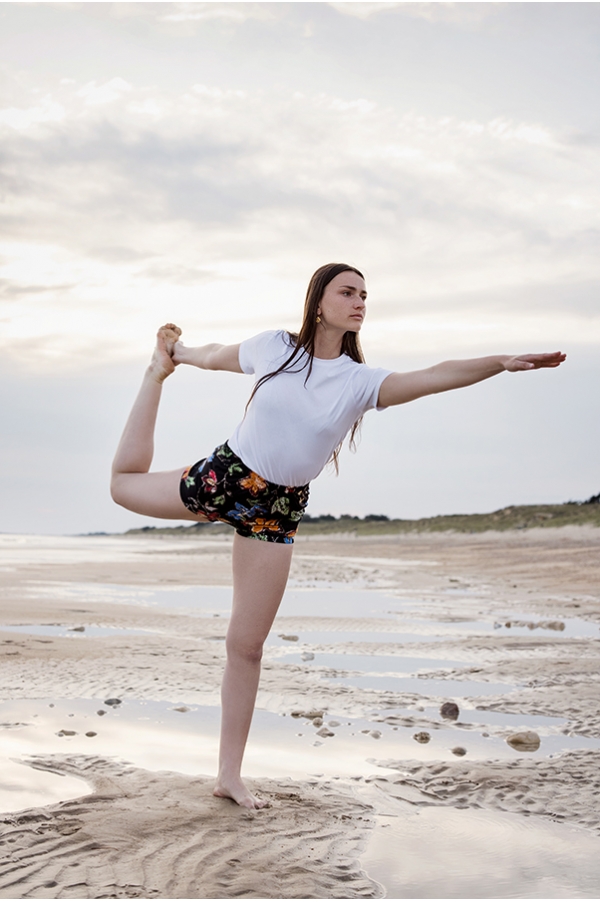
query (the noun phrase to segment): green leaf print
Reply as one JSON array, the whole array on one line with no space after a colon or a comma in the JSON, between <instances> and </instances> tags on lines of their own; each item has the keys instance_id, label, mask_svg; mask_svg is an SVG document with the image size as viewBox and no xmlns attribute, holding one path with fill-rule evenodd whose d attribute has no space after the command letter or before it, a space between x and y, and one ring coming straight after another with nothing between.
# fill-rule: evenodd
<instances>
[{"instance_id":1,"label":"green leaf print","mask_svg":"<svg viewBox=\"0 0 600 902\"><path fill-rule=\"evenodd\" d=\"M286 497L281 497L276 500L271 508L271 513L274 513L278 512L286 516L289 512L289 499Z\"/></svg>"}]
</instances>

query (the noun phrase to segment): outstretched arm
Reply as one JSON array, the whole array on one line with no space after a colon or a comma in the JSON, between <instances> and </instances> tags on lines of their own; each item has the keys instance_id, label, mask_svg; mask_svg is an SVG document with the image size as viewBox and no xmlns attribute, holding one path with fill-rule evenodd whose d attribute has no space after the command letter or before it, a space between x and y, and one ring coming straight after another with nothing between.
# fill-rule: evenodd
<instances>
[{"instance_id":1,"label":"outstretched arm","mask_svg":"<svg viewBox=\"0 0 600 902\"><path fill-rule=\"evenodd\" d=\"M424 396L468 386L484 380L505 371L514 372L543 368L555 368L565 360L566 355L560 352L541 354L528 354L517 356L502 355L463 360L447 361L422 370L406 373L392 373L382 383L379 394L378 407L385 407L402 404Z\"/></svg>"},{"instance_id":2,"label":"outstretched arm","mask_svg":"<svg viewBox=\"0 0 600 902\"><path fill-rule=\"evenodd\" d=\"M189 348L178 342L174 345L173 358L175 364L187 364L208 370L221 370L239 373L243 372L239 362L239 344L233 345L223 345L215 343L196 348Z\"/></svg>"}]
</instances>

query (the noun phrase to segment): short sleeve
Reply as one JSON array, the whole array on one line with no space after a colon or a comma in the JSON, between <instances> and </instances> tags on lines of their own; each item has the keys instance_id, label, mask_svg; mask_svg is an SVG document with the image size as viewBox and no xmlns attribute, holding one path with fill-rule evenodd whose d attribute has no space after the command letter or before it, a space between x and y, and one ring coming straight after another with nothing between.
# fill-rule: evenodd
<instances>
[{"instance_id":1,"label":"short sleeve","mask_svg":"<svg viewBox=\"0 0 600 902\"><path fill-rule=\"evenodd\" d=\"M266 331L242 342L239 348L239 361L242 371L246 374L252 374L256 373L257 369L261 369L260 364L269 355L268 350L269 346L279 334L276 330Z\"/></svg>"},{"instance_id":2,"label":"short sleeve","mask_svg":"<svg viewBox=\"0 0 600 902\"><path fill-rule=\"evenodd\" d=\"M371 368L363 365L365 370L361 373L362 377L362 408L363 412L373 409L381 410L386 408L377 407L378 396L381 386L384 381L393 371L381 368Z\"/></svg>"}]
</instances>

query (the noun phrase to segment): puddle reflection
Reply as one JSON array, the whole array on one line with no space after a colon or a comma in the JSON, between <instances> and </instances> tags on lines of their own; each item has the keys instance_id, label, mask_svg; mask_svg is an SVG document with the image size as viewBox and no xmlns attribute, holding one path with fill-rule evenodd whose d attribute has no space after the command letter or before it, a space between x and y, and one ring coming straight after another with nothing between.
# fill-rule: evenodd
<instances>
[{"instance_id":1,"label":"puddle reflection","mask_svg":"<svg viewBox=\"0 0 600 902\"><path fill-rule=\"evenodd\" d=\"M22 625L0 625L0 632L35 635L64 638L74 638L120 636L147 635L154 632L150 630L88 625L81 627L75 627L58 624L26 624Z\"/></svg>"},{"instance_id":2,"label":"puddle reflection","mask_svg":"<svg viewBox=\"0 0 600 902\"><path fill-rule=\"evenodd\" d=\"M535 817L491 811L461 810L439 807L415 808L407 804L391 803L389 816L379 818L366 851L361 857L361 864L371 878L383 884L387 898L473 899L492 898L597 898L597 889L600 884L600 839L586 831L553 824Z\"/></svg>"},{"instance_id":3,"label":"puddle reflection","mask_svg":"<svg viewBox=\"0 0 600 902\"><path fill-rule=\"evenodd\" d=\"M103 699L66 699L60 700L14 700L0 703L0 730L2 734L2 754L0 765L9 776L0 782L0 812L77 796L87 791L78 780L73 783L34 771L28 779L28 769L17 769L18 779L12 780L14 767L8 763L27 755L63 753L116 757L151 770L169 770L190 774L214 774L217 760L220 713L218 707L125 699L119 704L107 705ZM256 710L245 760L246 772L256 777L288 776L301 779L312 773L334 773L340 776L367 776L380 768L379 761L408 759L454 761L453 748L463 746L470 760L514 758L520 755L507 745L502 735L484 735L484 731L442 723L429 726L430 741L424 746L413 739L418 727L397 726L382 719L391 712L358 719L327 712L320 724L304 717L294 717ZM600 741L551 733L549 729L542 732L540 750L522 755L542 757L572 748L600 748ZM404 714L413 717L418 713L409 709ZM532 721L524 716L523 723L530 725Z\"/></svg>"}]
</instances>

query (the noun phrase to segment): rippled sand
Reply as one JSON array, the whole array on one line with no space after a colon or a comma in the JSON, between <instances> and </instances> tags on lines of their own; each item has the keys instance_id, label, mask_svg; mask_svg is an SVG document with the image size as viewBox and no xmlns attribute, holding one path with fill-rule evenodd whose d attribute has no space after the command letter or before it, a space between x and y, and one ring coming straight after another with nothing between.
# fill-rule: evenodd
<instances>
[{"instance_id":1,"label":"rippled sand","mask_svg":"<svg viewBox=\"0 0 600 902\"><path fill-rule=\"evenodd\" d=\"M600 743L597 666L600 641L600 529L574 527L477 535L410 535L372 541L344 537L298 541L290 586L266 648L261 689L246 762L253 789L272 801L272 808L248 813L210 794L218 734L218 693L223 664L230 581L228 540L97 537L54 538L0 536L0 634L4 675L0 692L2 848L0 896L217 898L502 897L595 898L600 875L597 756ZM524 730L537 733L540 748L516 751L506 739ZM457 719L442 718L439 705L451 699L460 707Z\"/></svg>"}]
</instances>

